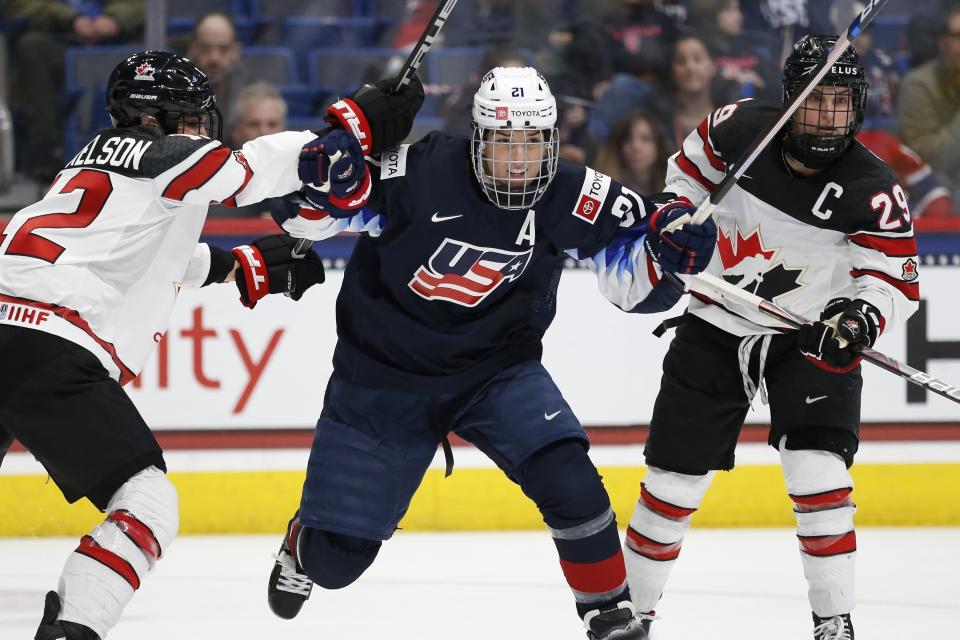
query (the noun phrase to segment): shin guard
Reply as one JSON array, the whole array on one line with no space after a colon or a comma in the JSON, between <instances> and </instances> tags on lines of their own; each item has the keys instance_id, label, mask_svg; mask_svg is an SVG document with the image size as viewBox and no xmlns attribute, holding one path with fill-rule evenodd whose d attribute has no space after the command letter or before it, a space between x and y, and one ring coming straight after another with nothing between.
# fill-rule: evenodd
<instances>
[{"instance_id":1,"label":"shin guard","mask_svg":"<svg viewBox=\"0 0 960 640\"><path fill-rule=\"evenodd\" d=\"M699 507L716 471L711 471L701 476L666 471L655 467L648 467L645 479L641 487L641 496L637 503L627 531L625 542L625 560L633 603L637 611L643 613L651 612L660 598L672 568L680 552L683 539L689 528L692 515Z\"/></svg>"}]
</instances>

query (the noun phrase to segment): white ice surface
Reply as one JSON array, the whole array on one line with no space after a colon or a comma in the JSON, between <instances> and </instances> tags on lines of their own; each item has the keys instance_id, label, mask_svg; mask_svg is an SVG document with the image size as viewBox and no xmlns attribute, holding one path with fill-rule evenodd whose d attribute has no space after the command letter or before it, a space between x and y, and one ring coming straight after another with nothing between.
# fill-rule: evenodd
<instances>
[{"instance_id":1,"label":"white ice surface","mask_svg":"<svg viewBox=\"0 0 960 640\"><path fill-rule=\"evenodd\" d=\"M109 636L111 640L229 639L396 640L582 640L584 636L548 536L536 533L452 534L399 534L385 545L373 567L355 585L336 592L315 591L301 615L291 623L274 618L266 607L265 588L278 536L185 537L178 539L128 607L125 617ZM654 624L653 640L811 640L810 614L793 530L694 530L688 537ZM858 640L948 639L960 637L960 529L859 529L858 604L853 616ZM44 591L55 587L62 564L76 539L0 539L0 640L32 639L41 611Z\"/></svg>"}]
</instances>

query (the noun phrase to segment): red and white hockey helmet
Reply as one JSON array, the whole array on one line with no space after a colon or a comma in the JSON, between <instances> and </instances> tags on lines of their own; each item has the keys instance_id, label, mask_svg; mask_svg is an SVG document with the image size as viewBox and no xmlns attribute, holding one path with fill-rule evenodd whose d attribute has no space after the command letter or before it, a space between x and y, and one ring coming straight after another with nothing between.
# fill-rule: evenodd
<instances>
[{"instance_id":1,"label":"red and white hockey helmet","mask_svg":"<svg viewBox=\"0 0 960 640\"><path fill-rule=\"evenodd\" d=\"M471 147L475 174L487 198L499 208L513 210L529 208L541 197L555 175L558 161L557 105L546 81L536 69L530 67L514 68L496 67L485 75L474 98L473 109L473 131Z\"/></svg>"}]
</instances>

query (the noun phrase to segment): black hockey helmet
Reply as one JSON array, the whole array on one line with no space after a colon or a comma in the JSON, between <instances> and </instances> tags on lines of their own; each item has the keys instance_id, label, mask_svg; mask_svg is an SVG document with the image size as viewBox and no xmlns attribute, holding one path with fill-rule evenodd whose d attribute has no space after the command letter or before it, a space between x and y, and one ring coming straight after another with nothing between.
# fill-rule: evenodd
<instances>
[{"instance_id":1,"label":"black hockey helmet","mask_svg":"<svg viewBox=\"0 0 960 640\"><path fill-rule=\"evenodd\" d=\"M851 44L820 82L820 86L846 87L850 89L850 100L845 110L851 114L845 131L840 135L820 136L796 133L793 119L786 125L784 143L786 151L803 165L813 169L824 169L845 153L852 143L863 123L866 104L868 84L865 80L864 67L858 53ZM783 71L783 100L786 105L805 85L827 58L838 38L831 35L805 35L797 41L785 63Z\"/></svg>"},{"instance_id":2,"label":"black hockey helmet","mask_svg":"<svg viewBox=\"0 0 960 640\"><path fill-rule=\"evenodd\" d=\"M135 126L141 124L140 115L145 114L155 117L166 134L178 133L182 116L198 116L211 138L220 139L222 134L222 116L217 106L213 88L206 74L189 59L169 52L159 51L147 51L130 56L117 65L111 74L107 88L106 107L116 127Z\"/></svg>"}]
</instances>

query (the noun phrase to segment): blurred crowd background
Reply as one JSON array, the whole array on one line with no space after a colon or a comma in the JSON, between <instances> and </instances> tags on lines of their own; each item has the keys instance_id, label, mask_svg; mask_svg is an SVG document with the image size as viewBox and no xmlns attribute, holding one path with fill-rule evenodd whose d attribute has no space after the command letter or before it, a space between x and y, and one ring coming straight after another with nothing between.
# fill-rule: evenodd
<instances>
[{"instance_id":1,"label":"blurred crowd background","mask_svg":"<svg viewBox=\"0 0 960 640\"><path fill-rule=\"evenodd\" d=\"M192 58L211 76L225 120L224 141L235 147L258 135L290 129L320 129L326 106L366 81L395 74L437 7L434 0L3 0L0 18L0 213L10 213L33 201L67 161L109 120L104 109L106 79L114 65L130 53L147 48L171 49ZM844 30L863 5L855 0L460 0L420 73L428 95L410 139L414 140L434 129L468 135L473 94L483 73L493 66L535 66L546 76L560 104L561 156L593 166L641 192L662 191L667 159L706 115L723 104L748 97L780 103L782 63L793 41L805 33L831 34ZM953 201L960 195L960 0L891 0L857 43L871 87L861 141L894 168L908 192L914 218L945 218L960 214ZM215 209L212 216L263 216L263 206L243 210Z\"/></svg>"}]
</instances>

